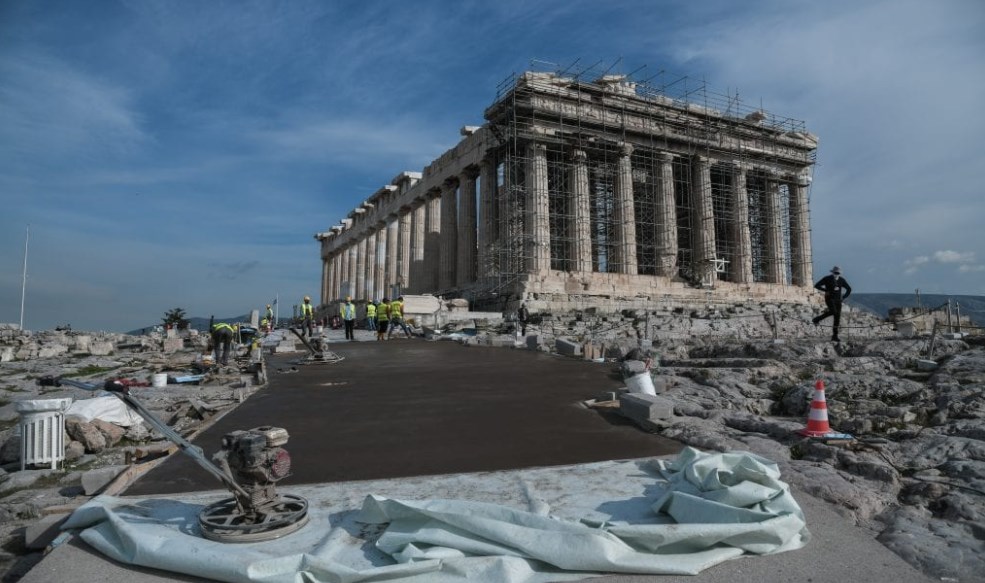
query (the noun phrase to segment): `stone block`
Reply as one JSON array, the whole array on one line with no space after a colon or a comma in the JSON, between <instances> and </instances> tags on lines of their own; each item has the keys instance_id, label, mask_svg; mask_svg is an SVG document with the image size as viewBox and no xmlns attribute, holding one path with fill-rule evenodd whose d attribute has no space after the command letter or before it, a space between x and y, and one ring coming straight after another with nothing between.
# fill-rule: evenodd
<instances>
[{"instance_id":1,"label":"stone block","mask_svg":"<svg viewBox=\"0 0 985 583\"><path fill-rule=\"evenodd\" d=\"M176 337L177 338L165 338L163 342L163 351L166 353L171 353L179 351L184 348L184 339Z\"/></svg>"},{"instance_id":2,"label":"stone block","mask_svg":"<svg viewBox=\"0 0 985 583\"><path fill-rule=\"evenodd\" d=\"M917 327L915 323L907 321L908 322L900 322L896 324L897 331L901 336L908 337L912 337L916 335L917 331Z\"/></svg>"},{"instance_id":3,"label":"stone block","mask_svg":"<svg viewBox=\"0 0 985 583\"><path fill-rule=\"evenodd\" d=\"M531 350L537 350L541 348L543 344L543 338L538 335L530 335L525 337L525 343L527 348Z\"/></svg>"},{"instance_id":4,"label":"stone block","mask_svg":"<svg viewBox=\"0 0 985 583\"><path fill-rule=\"evenodd\" d=\"M89 353L95 356L107 356L112 354L116 349L112 341L97 341L91 343Z\"/></svg>"},{"instance_id":5,"label":"stone block","mask_svg":"<svg viewBox=\"0 0 985 583\"><path fill-rule=\"evenodd\" d=\"M594 360L603 356L601 347L599 345L591 343L586 343L583 347L583 356L585 360Z\"/></svg>"},{"instance_id":6,"label":"stone block","mask_svg":"<svg viewBox=\"0 0 985 583\"><path fill-rule=\"evenodd\" d=\"M25 545L27 549L36 550L43 550L49 546L52 542L61 532L60 527L70 515L70 513L63 513L44 517L39 521L27 526L25 530Z\"/></svg>"},{"instance_id":7,"label":"stone block","mask_svg":"<svg viewBox=\"0 0 985 583\"><path fill-rule=\"evenodd\" d=\"M638 360L625 360L621 366L621 372L624 378L628 378L646 372L646 366L645 362Z\"/></svg>"},{"instance_id":8,"label":"stone block","mask_svg":"<svg viewBox=\"0 0 985 583\"><path fill-rule=\"evenodd\" d=\"M93 453L97 453L106 448L106 439L102 434L95 426L76 417L65 417L65 428L69 435L75 440L81 442L84 446L87 452Z\"/></svg>"},{"instance_id":9,"label":"stone block","mask_svg":"<svg viewBox=\"0 0 985 583\"><path fill-rule=\"evenodd\" d=\"M117 444L124 436L126 430L118 426L101 419L93 419L90 423L105 437L108 447L111 447Z\"/></svg>"},{"instance_id":10,"label":"stone block","mask_svg":"<svg viewBox=\"0 0 985 583\"><path fill-rule=\"evenodd\" d=\"M619 396L621 414L637 423L642 425L646 422L655 422L667 419L674 415L674 402L664 397L642 394L626 393Z\"/></svg>"},{"instance_id":11,"label":"stone block","mask_svg":"<svg viewBox=\"0 0 985 583\"><path fill-rule=\"evenodd\" d=\"M86 496L92 496L96 494L108 485L123 471L128 467L120 465L121 466L109 466L88 471L82 474L81 481Z\"/></svg>"},{"instance_id":12,"label":"stone block","mask_svg":"<svg viewBox=\"0 0 985 583\"><path fill-rule=\"evenodd\" d=\"M559 354L566 356L579 356L582 354L581 345L567 338L557 338L555 341L555 351Z\"/></svg>"},{"instance_id":13,"label":"stone block","mask_svg":"<svg viewBox=\"0 0 985 583\"><path fill-rule=\"evenodd\" d=\"M917 371L932 371L937 369L938 365L936 361L923 359L919 359L916 361Z\"/></svg>"},{"instance_id":14,"label":"stone block","mask_svg":"<svg viewBox=\"0 0 985 583\"><path fill-rule=\"evenodd\" d=\"M12 434L3 444L0 448L0 463L6 464L20 461L20 453L22 445L21 436L18 434Z\"/></svg>"},{"instance_id":15,"label":"stone block","mask_svg":"<svg viewBox=\"0 0 985 583\"><path fill-rule=\"evenodd\" d=\"M66 444L64 456L65 461L74 461L81 458L85 453L85 446L80 442L73 440L66 440L67 446Z\"/></svg>"},{"instance_id":16,"label":"stone block","mask_svg":"<svg viewBox=\"0 0 985 583\"><path fill-rule=\"evenodd\" d=\"M14 360L15 356L15 352L13 348L9 346L5 346L0 349L0 362L10 362Z\"/></svg>"}]
</instances>

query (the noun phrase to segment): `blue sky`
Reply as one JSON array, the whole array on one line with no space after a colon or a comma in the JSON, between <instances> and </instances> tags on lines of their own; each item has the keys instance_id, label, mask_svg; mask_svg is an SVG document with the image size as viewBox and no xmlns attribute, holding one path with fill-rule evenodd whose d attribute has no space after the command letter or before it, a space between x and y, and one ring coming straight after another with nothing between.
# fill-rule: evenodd
<instances>
[{"instance_id":1,"label":"blue sky","mask_svg":"<svg viewBox=\"0 0 985 583\"><path fill-rule=\"evenodd\" d=\"M25 226L31 225L25 328L43 329L70 322L77 329L122 331L156 323L169 308L182 307L191 315L225 317L260 308L279 294L283 313L305 293L317 298L321 267L314 233L325 230L401 170L417 171L456 142L461 125L479 125L500 81L529 67L532 59L567 65L576 59L617 63L614 72L663 69L705 79L714 90L734 92L778 115L804 120L821 141L811 194L815 274L839 263L856 291L985 294L985 198L982 185L985 86L985 4L977 0L908 1L609 1L253 2L0 0L0 322L19 322Z\"/></svg>"}]
</instances>

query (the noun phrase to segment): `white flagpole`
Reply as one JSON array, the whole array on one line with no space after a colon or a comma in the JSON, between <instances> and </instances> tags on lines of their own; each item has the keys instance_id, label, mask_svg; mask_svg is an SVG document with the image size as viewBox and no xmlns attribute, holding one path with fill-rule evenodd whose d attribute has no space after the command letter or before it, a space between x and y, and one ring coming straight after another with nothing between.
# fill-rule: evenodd
<instances>
[{"instance_id":1,"label":"white flagpole","mask_svg":"<svg viewBox=\"0 0 985 583\"><path fill-rule=\"evenodd\" d=\"M25 301L26 285L27 263L28 252L29 234L29 225L27 225L26 232L23 267L22 288L22 294L20 314L20 329L24 330L24 315Z\"/></svg>"},{"instance_id":2,"label":"white flagpole","mask_svg":"<svg viewBox=\"0 0 985 583\"><path fill-rule=\"evenodd\" d=\"M275 322L279 322L279 293L275 294L275 303L274 301L275 307Z\"/></svg>"}]
</instances>

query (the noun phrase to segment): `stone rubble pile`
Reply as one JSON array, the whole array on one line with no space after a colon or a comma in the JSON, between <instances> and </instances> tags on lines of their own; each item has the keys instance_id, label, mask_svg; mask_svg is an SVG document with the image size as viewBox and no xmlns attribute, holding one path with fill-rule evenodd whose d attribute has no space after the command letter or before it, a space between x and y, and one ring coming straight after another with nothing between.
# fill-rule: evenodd
<instances>
[{"instance_id":1,"label":"stone rubble pile","mask_svg":"<svg viewBox=\"0 0 985 583\"><path fill-rule=\"evenodd\" d=\"M515 321L494 325L477 321L475 334L452 333L462 324L449 325L434 338L449 338L466 344L520 347L615 363L629 357L660 363L651 371L658 397L625 399L620 408L633 420L644 410L642 427L704 450L748 450L779 462L785 479L810 494L840 506L847 518L876 532L881 542L930 576L963 581L985 581L985 385L985 338L935 339L933 359L928 359L931 338L904 336L868 312L845 310L840 345L826 341L831 326L815 327L810 320L816 313L810 307L754 305L721 309L638 311L604 314L590 309L577 314L536 313L527 326L527 338L517 339ZM825 381L829 418L833 430L851 434L857 439L844 444L804 438L796 432L803 428L818 379Z\"/></svg>"},{"instance_id":2,"label":"stone rubble pile","mask_svg":"<svg viewBox=\"0 0 985 583\"><path fill-rule=\"evenodd\" d=\"M157 417L186 437L205 427L216 415L237 405L266 379L262 364L247 373L234 366L206 373L200 383L167 384L164 388L151 386L154 375L165 374L171 378L199 373L200 356L208 340L203 336L186 334L182 337L140 336L102 332L56 331L24 332L15 325L0 324L0 507L0 573L4 580L16 580L40 559L47 541L39 542L28 535L41 518L66 513L111 483L134 462L156 448L169 451L162 437L141 422L123 426L98 418L89 419L65 415L65 459L60 470L30 466L21 472L17 401L68 398L78 400L98 398L100 394L68 386L39 386L38 379L45 376L66 377L100 386L105 379L120 378L135 384L130 391Z\"/></svg>"}]
</instances>

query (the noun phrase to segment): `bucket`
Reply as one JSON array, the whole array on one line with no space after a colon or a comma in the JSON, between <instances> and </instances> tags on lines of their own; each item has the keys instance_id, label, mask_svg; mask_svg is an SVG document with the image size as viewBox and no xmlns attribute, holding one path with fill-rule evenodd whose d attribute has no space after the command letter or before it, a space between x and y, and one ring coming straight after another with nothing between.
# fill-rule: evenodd
<instances>
[{"instance_id":1,"label":"bucket","mask_svg":"<svg viewBox=\"0 0 985 583\"><path fill-rule=\"evenodd\" d=\"M652 395L656 395L656 393L652 378L648 372L644 372L625 379L625 383L630 393Z\"/></svg>"},{"instance_id":2,"label":"bucket","mask_svg":"<svg viewBox=\"0 0 985 583\"><path fill-rule=\"evenodd\" d=\"M152 386L156 388L161 388L167 385L168 378L167 374L160 373L158 374L153 374L152 379Z\"/></svg>"}]
</instances>

